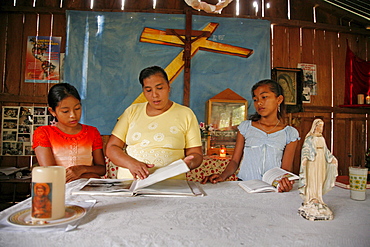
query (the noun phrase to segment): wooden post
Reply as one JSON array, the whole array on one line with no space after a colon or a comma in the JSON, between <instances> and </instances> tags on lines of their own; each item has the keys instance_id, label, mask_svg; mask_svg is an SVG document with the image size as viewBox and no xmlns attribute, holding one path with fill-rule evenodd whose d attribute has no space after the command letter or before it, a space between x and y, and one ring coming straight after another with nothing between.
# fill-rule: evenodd
<instances>
[{"instance_id":1,"label":"wooden post","mask_svg":"<svg viewBox=\"0 0 370 247\"><path fill-rule=\"evenodd\" d=\"M183 105L188 106L190 106L190 82L191 60L191 47L192 39L191 41L192 29L192 10L188 7L187 6L186 13L186 18L185 37L183 58L184 62L184 80L183 101Z\"/></svg>"}]
</instances>

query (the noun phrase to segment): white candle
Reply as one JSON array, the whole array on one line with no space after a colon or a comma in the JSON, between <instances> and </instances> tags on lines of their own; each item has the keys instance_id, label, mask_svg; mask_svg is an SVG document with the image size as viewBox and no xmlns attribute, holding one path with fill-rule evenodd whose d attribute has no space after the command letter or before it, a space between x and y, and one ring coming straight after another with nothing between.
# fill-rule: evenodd
<instances>
[{"instance_id":1,"label":"white candle","mask_svg":"<svg viewBox=\"0 0 370 247\"><path fill-rule=\"evenodd\" d=\"M34 167L32 170L32 207L31 218L34 220L41 220L43 221L59 219L65 217L65 191L66 171L64 167L60 166L42 166L38 167Z\"/></svg>"}]
</instances>

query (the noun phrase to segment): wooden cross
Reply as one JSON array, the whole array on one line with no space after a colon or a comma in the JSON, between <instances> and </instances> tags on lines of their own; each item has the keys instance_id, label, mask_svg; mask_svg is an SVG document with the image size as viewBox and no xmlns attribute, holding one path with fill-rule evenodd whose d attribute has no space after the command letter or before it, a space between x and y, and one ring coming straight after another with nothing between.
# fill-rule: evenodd
<instances>
[{"instance_id":1,"label":"wooden cross","mask_svg":"<svg viewBox=\"0 0 370 247\"><path fill-rule=\"evenodd\" d=\"M184 96L183 103L185 106L189 106L190 96L190 59L200 50L201 50L242 57L246 58L253 54L253 50L249 49L216 42L206 39L210 37L217 28L219 24L217 23L209 23L202 31L192 30L188 28L189 24L188 15L187 16L187 26L186 30L168 29L166 31L149 28L144 28L139 41L149 43L173 46L184 48L184 52L179 53L165 69L171 84L174 81L181 71L185 68L184 74ZM138 103L147 101L142 92L135 100L133 103ZM191 21L191 14L190 16L190 23Z\"/></svg>"}]
</instances>

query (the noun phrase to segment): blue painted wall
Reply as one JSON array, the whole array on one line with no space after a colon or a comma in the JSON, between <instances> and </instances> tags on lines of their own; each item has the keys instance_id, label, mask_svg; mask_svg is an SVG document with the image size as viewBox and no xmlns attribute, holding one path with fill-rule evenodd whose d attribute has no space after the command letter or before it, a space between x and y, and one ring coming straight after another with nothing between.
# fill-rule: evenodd
<instances>
[{"instance_id":1,"label":"blue painted wall","mask_svg":"<svg viewBox=\"0 0 370 247\"><path fill-rule=\"evenodd\" d=\"M181 52L182 48L170 46L139 42L140 36L145 27L160 29L185 29L185 15L176 15L145 13L119 13L67 11L67 44L65 58L65 67L64 80L76 86L82 96L83 114L81 122L97 127L102 135L109 135L115 124L116 120L141 92L141 86L138 80L139 73L143 68L154 65L158 65L164 68ZM224 90L229 88L248 100L250 106L248 110L250 114L255 112L252 102L250 91L253 84L262 79L271 78L270 59L270 22L265 20L197 16L193 16L193 30L202 30L209 22L215 22L219 25L209 40L254 50L250 57L246 58L204 51L198 51L191 61L191 78L190 107L195 113L199 121L205 121L205 105L208 99ZM181 104L183 100L183 71L171 85L171 100Z\"/></svg>"}]
</instances>

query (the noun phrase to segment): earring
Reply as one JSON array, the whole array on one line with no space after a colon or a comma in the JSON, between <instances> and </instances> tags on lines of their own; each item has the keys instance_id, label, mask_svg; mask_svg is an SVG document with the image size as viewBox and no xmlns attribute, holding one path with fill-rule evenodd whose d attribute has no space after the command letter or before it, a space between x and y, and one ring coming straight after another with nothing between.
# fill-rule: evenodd
<instances>
[{"instance_id":1,"label":"earring","mask_svg":"<svg viewBox=\"0 0 370 247\"><path fill-rule=\"evenodd\" d=\"M278 106L278 112L280 112L280 103Z\"/></svg>"},{"instance_id":2,"label":"earring","mask_svg":"<svg viewBox=\"0 0 370 247\"><path fill-rule=\"evenodd\" d=\"M56 126L57 121L56 120L55 116L54 115L52 121L50 121L50 125L52 126Z\"/></svg>"}]
</instances>

